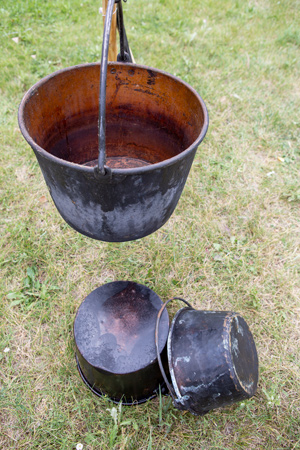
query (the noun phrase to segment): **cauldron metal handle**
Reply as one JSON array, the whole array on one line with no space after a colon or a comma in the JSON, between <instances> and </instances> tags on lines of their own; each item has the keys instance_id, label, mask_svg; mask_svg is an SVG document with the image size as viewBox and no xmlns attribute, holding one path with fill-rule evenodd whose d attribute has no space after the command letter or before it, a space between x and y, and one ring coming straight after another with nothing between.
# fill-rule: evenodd
<instances>
[{"instance_id":1,"label":"cauldron metal handle","mask_svg":"<svg viewBox=\"0 0 300 450\"><path fill-rule=\"evenodd\" d=\"M106 142L105 144L106 136L106 122L105 118L106 114L106 88L107 76L108 54L111 27L114 5L118 3L117 12L117 22L120 38L120 53L118 56L118 61L128 62L132 62L130 51L124 26L122 7L122 0L109 0L107 7L105 21L103 34L102 49L100 75L99 102L98 138L98 148L99 152L98 161L98 167L96 167L96 174L104 175L111 170L106 166Z\"/></svg>"},{"instance_id":2,"label":"cauldron metal handle","mask_svg":"<svg viewBox=\"0 0 300 450\"><path fill-rule=\"evenodd\" d=\"M167 377L161 360L159 348L158 344L159 342L158 334L159 330L159 325L162 314L164 310L169 303L174 300L179 300L185 303L190 308L194 309L189 302L182 298L177 297L173 297L165 302L158 313L156 322L155 335L155 341L156 351L158 362L162 375L172 397L175 407L180 410L186 410L185 403L189 399L184 397L178 398L173 388L169 382Z\"/></svg>"}]
</instances>

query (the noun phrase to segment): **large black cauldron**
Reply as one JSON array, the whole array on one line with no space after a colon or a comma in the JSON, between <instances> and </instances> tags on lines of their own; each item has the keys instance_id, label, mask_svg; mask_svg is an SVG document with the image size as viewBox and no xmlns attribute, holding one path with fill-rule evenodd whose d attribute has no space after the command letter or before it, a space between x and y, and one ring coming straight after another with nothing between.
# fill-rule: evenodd
<instances>
[{"instance_id":1,"label":"large black cauldron","mask_svg":"<svg viewBox=\"0 0 300 450\"><path fill-rule=\"evenodd\" d=\"M207 111L204 103L196 91L182 81L164 72L152 68L125 63L110 63L108 67L106 91L106 168L104 176L97 170L98 148L99 86L100 64L88 64L67 68L52 74L41 80L26 93L19 108L19 121L21 132L34 151L55 205L66 222L81 233L95 239L114 242L126 241L141 238L157 230L168 220L176 206L184 186L198 146L206 134L208 123Z\"/></svg>"}]
</instances>

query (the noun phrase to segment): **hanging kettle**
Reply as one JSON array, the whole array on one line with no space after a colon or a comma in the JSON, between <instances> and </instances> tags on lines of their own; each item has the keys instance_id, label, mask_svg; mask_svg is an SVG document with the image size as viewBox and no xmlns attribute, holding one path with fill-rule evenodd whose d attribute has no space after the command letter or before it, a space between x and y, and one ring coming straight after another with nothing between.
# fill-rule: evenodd
<instances>
[{"instance_id":1,"label":"hanging kettle","mask_svg":"<svg viewBox=\"0 0 300 450\"><path fill-rule=\"evenodd\" d=\"M115 0L109 0L103 37L101 67L98 63L84 64L66 68L51 74L38 82L27 92L21 102L18 115L21 132L35 153L52 198L59 212L66 222L80 233L98 240L117 242L139 239L157 230L169 219L175 208L182 192L198 146L205 136L208 126L208 114L204 102L195 90L186 83L163 71L127 62L107 63L110 28ZM131 60L127 53L123 51L125 61ZM118 10L120 18L122 2L118 2ZM121 28L122 40L124 44L124 29Z\"/></svg>"}]
</instances>

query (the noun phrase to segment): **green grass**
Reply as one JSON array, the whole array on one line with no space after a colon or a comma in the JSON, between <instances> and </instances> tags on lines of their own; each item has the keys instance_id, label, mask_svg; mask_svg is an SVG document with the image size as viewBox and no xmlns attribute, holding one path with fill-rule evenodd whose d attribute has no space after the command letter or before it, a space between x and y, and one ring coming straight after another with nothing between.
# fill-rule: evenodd
<instances>
[{"instance_id":1,"label":"green grass","mask_svg":"<svg viewBox=\"0 0 300 450\"><path fill-rule=\"evenodd\" d=\"M8 0L0 2L0 142L1 238L0 275L1 283L0 324L0 447L4 449L74 449L79 441L85 450L129 449L300 449L300 252L300 160L299 115L300 99L299 80L300 56L299 5L297 1L187 0L129 1L124 5L125 24L130 44L137 63L162 69L184 79L198 91L208 106L210 117L209 131L198 151L184 191L174 214L163 228L142 240L118 244L97 242L79 235L65 224L54 207L33 153L20 134L17 122L17 110L23 94L39 79L60 68L100 60L102 23L98 4L84 0L41 2L34 0ZM88 293L107 281L129 279L149 286L165 300L175 295L185 298L198 308L237 311L245 318L254 335L260 360L260 380L257 395L248 401L198 417L175 410L167 396L139 406L118 408L105 399L97 399L83 384L78 374L74 358L72 327L77 308Z\"/></svg>"}]
</instances>

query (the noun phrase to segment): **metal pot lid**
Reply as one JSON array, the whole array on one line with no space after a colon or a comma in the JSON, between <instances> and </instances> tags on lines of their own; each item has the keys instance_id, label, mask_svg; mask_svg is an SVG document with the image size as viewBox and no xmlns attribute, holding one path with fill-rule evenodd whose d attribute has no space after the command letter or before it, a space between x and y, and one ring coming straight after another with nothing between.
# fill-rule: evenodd
<instances>
[{"instance_id":1,"label":"metal pot lid","mask_svg":"<svg viewBox=\"0 0 300 450\"><path fill-rule=\"evenodd\" d=\"M159 296L153 291L147 287L130 281L117 281L100 286L88 295L78 309L74 324L74 336L77 349L86 361L94 368L116 374L125 374L137 371L156 361L156 353L154 335L154 331L157 314L163 304ZM158 345L160 353L164 349L167 339L169 327L169 318L166 310L161 318L159 332L160 336Z\"/></svg>"}]
</instances>

